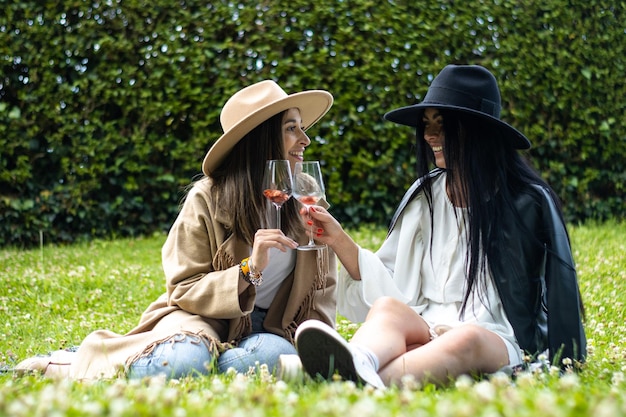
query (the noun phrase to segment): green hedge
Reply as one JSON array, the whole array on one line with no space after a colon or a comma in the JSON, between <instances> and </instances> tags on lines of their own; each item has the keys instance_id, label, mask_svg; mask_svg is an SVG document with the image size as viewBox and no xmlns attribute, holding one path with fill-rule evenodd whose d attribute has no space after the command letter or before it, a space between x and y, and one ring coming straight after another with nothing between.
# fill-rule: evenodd
<instances>
[{"instance_id":1,"label":"green hedge","mask_svg":"<svg viewBox=\"0 0 626 417\"><path fill-rule=\"evenodd\" d=\"M309 132L314 142L305 156L323 161L333 213L348 226L364 223L386 224L404 190L415 179L412 130L381 120L387 110L420 101L434 75L448 63L482 64L499 78L503 99L503 118L528 135L534 146L527 154L563 199L568 221L624 217L626 176L623 165L626 155L625 67L626 45L624 2L590 0L576 4L565 0L494 1L329 1L275 0L263 2L134 0L96 2L73 0L63 2L5 1L0 31L0 245L36 245L42 232L46 241L67 242L85 238L139 235L167 229L175 217L184 186L200 173L201 160L213 141L220 136L219 113L224 101L238 89L262 79L273 78L288 91L322 88L332 92L336 103L327 116Z\"/></svg>"}]
</instances>

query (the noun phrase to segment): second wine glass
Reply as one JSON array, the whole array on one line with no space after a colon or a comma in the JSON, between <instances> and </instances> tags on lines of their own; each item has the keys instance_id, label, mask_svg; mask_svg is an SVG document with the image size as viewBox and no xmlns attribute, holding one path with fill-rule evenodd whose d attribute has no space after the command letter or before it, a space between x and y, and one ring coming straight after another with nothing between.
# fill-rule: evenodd
<instances>
[{"instance_id":1,"label":"second wine glass","mask_svg":"<svg viewBox=\"0 0 626 417\"><path fill-rule=\"evenodd\" d=\"M293 196L302 204L306 207L308 212L311 206L316 204L320 199L325 198L325 189L320 166L319 161L305 161L296 163L294 171L294 181ZM298 247L299 250L310 250L322 248L326 245L318 245L313 241L312 225L308 244Z\"/></svg>"},{"instance_id":2,"label":"second wine glass","mask_svg":"<svg viewBox=\"0 0 626 417\"><path fill-rule=\"evenodd\" d=\"M267 160L266 165L263 182L263 190L264 195L273 205L276 209L276 228L281 230L281 206L291 197L293 185L293 181L290 163L288 160Z\"/></svg>"}]
</instances>

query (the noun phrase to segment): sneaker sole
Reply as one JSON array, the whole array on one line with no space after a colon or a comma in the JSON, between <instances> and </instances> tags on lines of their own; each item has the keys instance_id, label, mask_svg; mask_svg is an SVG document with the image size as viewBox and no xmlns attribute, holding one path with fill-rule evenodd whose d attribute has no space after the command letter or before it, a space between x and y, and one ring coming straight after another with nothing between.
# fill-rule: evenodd
<instances>
[{"instance_id":1,"label":"sneaker sole","mask_svg":"<svg viewBox=\"0 0 626 417\"><path fill-rule=\"evenodd\" d=\"M365 383L359 376L354 366L353 356L347 346L347 342L338 339L332 335L319 328L313 327L302 328L298 334L296 340L296 345L303 367L310 376L314 378L320 376L324 379L331 380L336 372L344 379L356 382Z\"/></svg>"}]
</instances>

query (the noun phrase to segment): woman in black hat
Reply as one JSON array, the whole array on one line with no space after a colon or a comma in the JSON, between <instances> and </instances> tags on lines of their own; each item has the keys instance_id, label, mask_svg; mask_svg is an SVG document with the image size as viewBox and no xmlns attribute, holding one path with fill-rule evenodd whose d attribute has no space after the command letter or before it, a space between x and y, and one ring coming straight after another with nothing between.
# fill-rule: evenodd
<instances>
[{"instance_id":1,"label":"woman in black hat","mask_svg":"<svg viewBox=\"0 0 626 417\"><path fill-rule=\"evenodd\" d=\"M328 378L336 371L344 378L367 383L377 387L400 383L404 377L411 376L419 383L429 382L442 385L462 374L476 375L495 372L504 367L510 369L543 354L556 366L568 366L585 361L586 340L582 324L583 310L568 236L557 198L552 190L522 158L517 150L529 148L531 144L524 135L500 119L500 93L494 76L483 67L448 65L434 80L422 103L387 112L384 119L416 128L419 178L407 192L392 220L387 239L376 253L360 248L342 229L336 220L320 207L312 215L317 227L324 230L315 238L333 249L343 265L338 286L338 310L349 319L363 323L349 344L335 331L318 321L307 321L296 331L296 345L306 372Z\"/></svg>"}]
</instances>

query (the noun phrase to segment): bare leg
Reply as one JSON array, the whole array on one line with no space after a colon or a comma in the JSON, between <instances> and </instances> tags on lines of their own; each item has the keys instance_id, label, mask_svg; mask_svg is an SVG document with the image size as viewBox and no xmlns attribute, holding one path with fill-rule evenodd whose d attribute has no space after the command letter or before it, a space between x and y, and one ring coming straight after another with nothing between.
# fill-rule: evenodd
<instances>
[{"instance_id":1,"label":"bare leg","mask_svg":"<svg viewBox=\"0 0 626 417\"><path fill-rule=\"evenodd\" d=\"M392 298L380 298L372 307L365 322L352 338L351 343L365 346L375 353L380 362L379 373L385 384L398 384L404 375L412 375L420 382L430 382L442 385L463 374L472 373L488 373L496 371L509 362L506 345L498 335L481 327L469 324L450 330L431 342L428 326L424 320L408 306Z\"/></svg>"},{"instance_id":2,"label":"bare leg","mask_svg":"<svg viewBox=\"0 0 626 417\"><path fill-rule=\"evenodd\" d=\"M423 346L396 358L378 373L387 384L399 383L403 375L412 375L420 382L429 382L444 386L457 377L463 374L492 373L509 363L508 352L505 344L501 338L494 333L479 326L468 324L453 329Z\"/></svg>"},{"instance_id":3,"label":"bare leg","mask_svg":"<svg viewBox=\"0 0 626 417\"><path fill-rule=\"evenodd\" d=\"M391 297L382 297L375 302L367 316L365 321L351 339L351 343L365 346L374 352L378 358L381 370L392 361L414 348L422 346L430 341L429 327L425 321L407 305Z\"/></svg>"}]
</instances>

